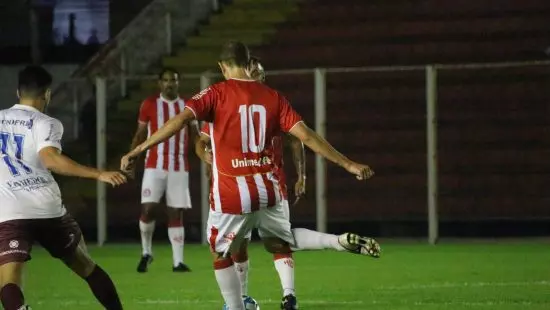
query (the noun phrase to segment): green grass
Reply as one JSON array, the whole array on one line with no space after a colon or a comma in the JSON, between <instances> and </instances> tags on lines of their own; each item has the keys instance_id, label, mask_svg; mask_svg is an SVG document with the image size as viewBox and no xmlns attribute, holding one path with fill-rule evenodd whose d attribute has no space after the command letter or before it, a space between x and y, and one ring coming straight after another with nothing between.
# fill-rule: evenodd
<instances>
[{"instance_id":1,"label":"green grass","mask_svg":"<svg viewBox=\"0 0 550 310\"><path fill-rule=\"evenodd\" d=\"M442 244L433 246L423 244L390 242L383 245L383 256L378 260L337 252L301 252L295 254L297 293L302 309L390 309L394 310L409 309L486 309L505 310L550 309L550 244L543 241L518 242L505 243L487 242ZM108 271L116 283L126 309L136 310L145 309L221 309L222 302L212 270L210 254L205 246L192 245L186 246L186 261L194 270L188 274L172 274L171 269L171 249L166 246L155 246L155 260L147 274L136 274L135 269L140 252L139 245L111 245L104 248L90 248L95 260ZM29 304L40 310L67 309L102 309L96 303L84 282L72 274L60 263L48 257L42 249L36 249L26 272L25 290ZM262 310L277 309L280 296L279 282L270 256L255 244L251 249L250 295L260 302Z\"/></svg>"}]
</instances>

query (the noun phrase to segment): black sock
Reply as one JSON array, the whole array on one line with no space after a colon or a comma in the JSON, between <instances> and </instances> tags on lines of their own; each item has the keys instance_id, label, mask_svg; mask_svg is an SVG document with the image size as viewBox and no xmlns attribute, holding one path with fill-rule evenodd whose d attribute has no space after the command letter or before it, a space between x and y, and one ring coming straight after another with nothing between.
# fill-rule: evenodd
<instances>
[{"instance_id":1,"label":"black sock","mask_svg":"<svg viewBox=\"0 0 550 310\"><path fill-rule=\"evenodd\" d=\"M117 292L114 284L106 272L97 265L96 265L94 269L90 275L85 279L87 282L97 300L108 310L119 310L123 309Z\"/></svg>"},{"instance_id":2,"label":"black sock","mask_svg":"<svg viewBox=\"0 0 550 310\"><path fill-rule=\"evenodd\" d=\"M0 291L0 299L4 309L7 310L17 310L24 306L24 297L22 292L19 286L13 283L9 283L2 287Z\"/></svg>"}]
</instances>

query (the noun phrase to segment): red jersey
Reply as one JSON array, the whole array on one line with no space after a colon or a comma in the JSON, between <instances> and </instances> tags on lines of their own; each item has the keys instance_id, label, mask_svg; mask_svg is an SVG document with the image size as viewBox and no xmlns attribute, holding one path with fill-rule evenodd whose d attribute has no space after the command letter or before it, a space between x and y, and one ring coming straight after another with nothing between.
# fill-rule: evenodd
<instances>
[{"instance_id":1,"label":"red jersey","mask_svg":"<svg viewBox=\"0 0 550 310\"><path fill-rule=\"evenodd\" d=\"M286 182L286 177L284 169L283 151L284 145L283 141L282 136L278 136L273 138L272 143L272 150L271 159L274 167L273 174L277 177L283 198L284 200L288 199L287 187ZM201 128L201 133L210 136L209 122L205 122ZM212 200L211 203L212 206Z\"/></svg>"},{"instance_id":2,"label":"red jersey","mask_svg":"<svg viewBox=\"0 0 550 310\"><path fill-rule=\"evenodd\" d=\"M187 102L186 107L192 111L197 119L210 122L209 133L213 155L212 178L213 209L219 212L234 214L250 213L262 208L275 205L281 201L281 190L276 168L272 161L273 149L272 140L283 132L287 132L302 119L290 105L286 98L267 86L255 81L230 79L207 88Z\"/></svg>"},{"instance_id":3,"label":"red jersey","mask_svg":"<svg viewBox=\"0 0 550 310\"><path fill-rule=\"evenodd\" d=\"M168 171L188 171L187 149L188 139L188 133L186 127L166 141L161 143L147 151L145 163L145 168L151 168L162 169ZM148 125L148 137L155 133L168 120L181 112L185 106L185 102L180 98L171 101L164 98L160 95L155 95L144 100L140 108L138 122Z\"/></svg>"}]
</instances>

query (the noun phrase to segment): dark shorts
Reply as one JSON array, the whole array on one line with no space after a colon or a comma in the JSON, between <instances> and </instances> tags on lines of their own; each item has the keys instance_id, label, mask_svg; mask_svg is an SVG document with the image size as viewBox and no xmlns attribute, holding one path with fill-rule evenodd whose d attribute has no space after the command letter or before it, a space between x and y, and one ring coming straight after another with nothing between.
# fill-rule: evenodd
<instances>
[{"instance_id":1,"label":"dark shorts","mask_svg":"<svg viewBox=\"0 0 550 310\"><path fill-rule=\"evenodd\" d=\"M72 255L78 246L82 235L80 228L75 220L68 214L58 218L42 219L31 219L13 220L0 223L0 265L12 262L24 262L31 259L30 253L35 242L39 244L43 247L55 258L63 258Z\"/></svg>"}]
</instances>

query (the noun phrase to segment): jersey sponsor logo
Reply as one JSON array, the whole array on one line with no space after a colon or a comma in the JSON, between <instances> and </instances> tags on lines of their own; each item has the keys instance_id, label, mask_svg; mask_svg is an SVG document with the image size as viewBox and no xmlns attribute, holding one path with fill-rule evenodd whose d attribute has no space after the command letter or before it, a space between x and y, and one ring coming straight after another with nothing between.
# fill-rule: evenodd
<instances>
[{"instance_id":1,"label":"jersey sponsor logo","mask_svg":"<svg viewBox=\"0 0 550 310\"><path fill-rule=\"evenodd\" d=\"M1 126L2 125L21 126L26 127L30 130L33 126L33 119L25 120L18 120L8 119L4 119L0 121Z\"/></svg>"},{"instance_id":2,"label":"jersey sponsor logo","mask_svg":"<svg viewBox=\"0 0 550 310\"><path fill-rule=\"evenodd\" d=\"M210 87L208 87L192 97L193 100L198 100L210 91Z\"/></svg>"},{"instance_id":3,"label":"jersey sponsor logo","mask_svg":"<svg viewBox=\"0 0 550 310\"><path fill-rule=\"evenodd\" d=\"M47 186L53 182L53 181L46 178L42 176L37 176L35 177L31 177L20 180L14 181L7 181L6 183L10 189L10 190L14 191L18 191L22 190L31 191Z\"/></svg>"},{"instance_id":4,"label":"jersey sponsor logo","mask_svg":"<svg viewBox=\"0 0 550 310\"><path fill-rule=\"evenodd\" d=\"M233 168L254 167L260 167L266 165L270 165L272 162L271 158L267 156L264 156L259 159L235 158L231 160L231 163Z\"/></svg>"}]
</instances>

